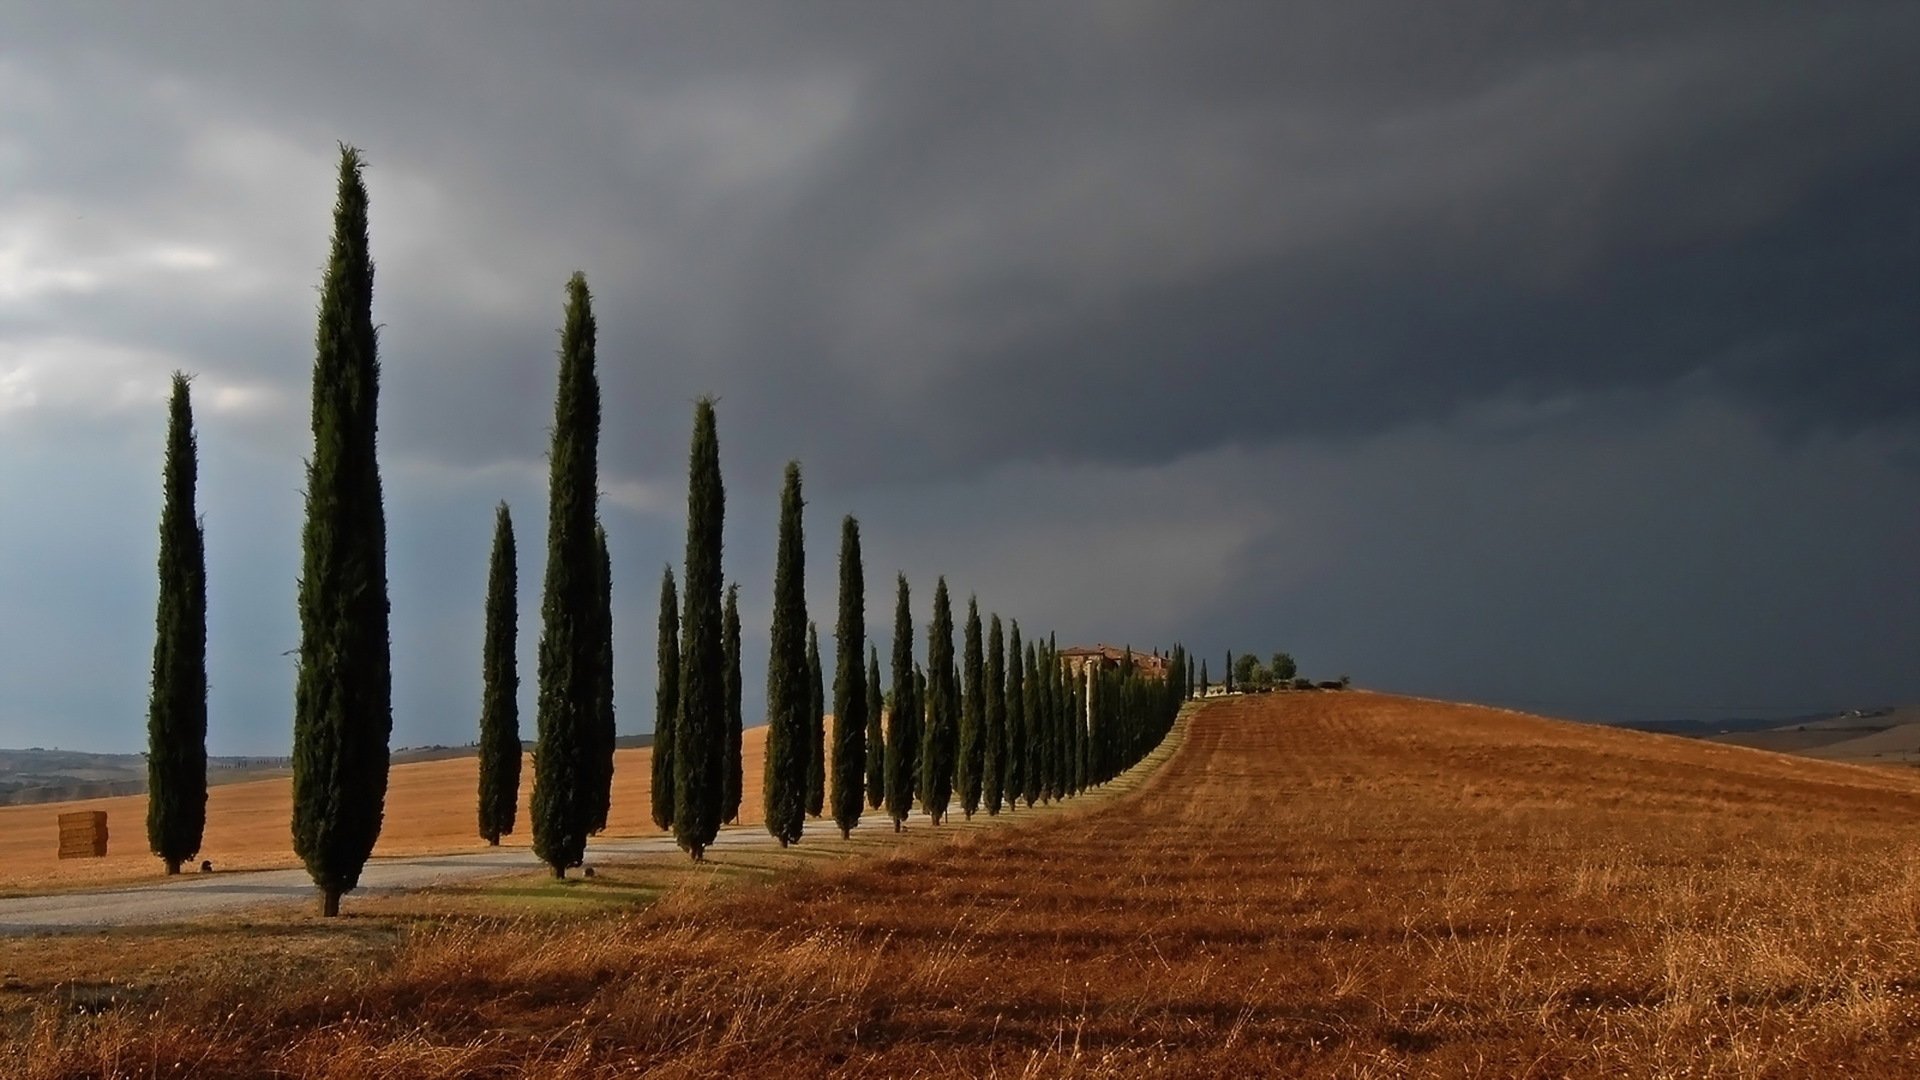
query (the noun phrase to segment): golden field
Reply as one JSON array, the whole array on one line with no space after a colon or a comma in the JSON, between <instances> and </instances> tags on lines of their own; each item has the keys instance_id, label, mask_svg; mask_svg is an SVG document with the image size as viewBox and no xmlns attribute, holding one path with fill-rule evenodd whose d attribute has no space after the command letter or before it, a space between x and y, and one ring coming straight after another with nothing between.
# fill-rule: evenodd
<instances>
[{"instance_id":1,"label":"golden field","mask_svg":"<svg viewBox=\"0 0 1920 1080\"><path fill-rule=\"evenodd\" d=\"M147 850L145 795L0 808L0 893L123 884L164 877L162 863ZM478 850L488 846L477 834L478 757L395 765L391 770L384 822L374 855L410 855ZM291 781L281 777L220 785L209 788L207 821L200 858L213 861L220 872L299 866L291 846ZM644 748L617 750L607 837L659 835L650 816L651 750ZM111 839L104 859L57 859L58 814L76 810L105 810ZM756 781L763 767L766 728L757 726L742 733L742 753L746 792L740 813L743 824L761 820ZM517 830L501 844L526 846L533 763L524 757Z\"/></svg>"},{"instance_id":2,"label":"golden field","mask_svg":"<svg viewBox=\"0 0 1920 1080\"><path fill-rule=\"evenodd\" d=\"M435 917L375 949L356 944L378 920L347 920L304 937L299 962L265 963L248 939L191 971L139 985L96 1015L46 995L0 1053L0 1074L46 1080L96 1076L504 1077L701 1076L1343 1076L1347 1077L1916 1076L1920 1057L1920 777L1359 691L1222 699L1189 713L1171 756L1133 790L1066 813L1025 813L992 828L914 829L905 845L870 827L868 855L724 881L727 864L678 871L658 900L571 919ZM127 937L70 941L76 952ZM0 959L19 967L26 945Z\"/></svg>"}]
</instances>

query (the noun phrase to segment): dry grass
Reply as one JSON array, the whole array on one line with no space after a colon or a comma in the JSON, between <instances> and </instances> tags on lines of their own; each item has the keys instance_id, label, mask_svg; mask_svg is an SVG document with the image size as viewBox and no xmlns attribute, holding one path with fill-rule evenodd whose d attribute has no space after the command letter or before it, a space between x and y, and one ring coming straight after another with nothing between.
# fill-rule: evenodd
<instances>
[{"instance_id":1,"label":"dry grass","mask_svg":"<svg viewBox=\"0 0 1920 1080\"><path fill-rule=\"evenodd\" d=\"M451 920L417 926L402 943L343 942L348 960L283 965L242 963L137 987L91 1014L55 1000L39 1004L0 1053L0 1074L39 1080L88 1076L530 1077L809 1075L1910 1076L1920 1055L1920 782L1906 775L1356 692L1225 700L1196 714L1180 751L1136 792L1081 813L1031 815L1026 826L955 831L908 846L739 889L675 888L647 909L579 919Z\"/></svg>"},{"instance_id":2,"label":"dry grass","mask_svg":"<svg viewBox=\"0 0 1920 1080\"><path fill-rule=\"evenodd\" d=\"M0 895L127 883L164 877L161 862L148 852L145 829L147 798L141 795L49 804L0 807ZM391 770L385 820L375 855L408 855L480 850L487 846L477 835L477 757L397 765ZM283 777L215 786L209 790L207 826L200 855L224 871L293 867L300 864L291 847L291 781ZM660 835L650 817L651 750L631 749L617 751L607 837ZM60 812L104 809L109 815L109 854L102 859L58 860L57 821ZM765 727L743 733L743 767L748 777L757 777L764 766ZM531 760L523 761L519 826L502 844L526 846L532 776ZM758 799L743 800L742 822L759 822Z\"/></svg>"}]
</instances>

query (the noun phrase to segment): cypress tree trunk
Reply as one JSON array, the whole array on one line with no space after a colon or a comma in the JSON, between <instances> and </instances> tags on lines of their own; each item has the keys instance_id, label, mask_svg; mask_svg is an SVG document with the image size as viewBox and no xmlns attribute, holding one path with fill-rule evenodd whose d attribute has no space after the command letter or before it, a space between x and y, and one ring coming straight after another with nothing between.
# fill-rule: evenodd
<instances>
[{"instance_id":1,"label":"cypress tree trunk","mask_svg":"<svg viewBox=\"0 0 1920 1080\"><path fill-rule=\"evenodd\" d=\"M806 661L808 677L807 740L805 784L807 815L818 818L824 810L825 790L825 741L824 724L825 702L824 675L818 647L817 628L810 621L807 634Z\"/></svg>"},{"instance_id":2,"label":"cypress tree trunk","mask_svg":"<svg viewBox=\"0 0 1920 1080\"><path fill-rule=\"evenodd\" d=\"M785 471L776 559L768 680L768 737L763 784L764 816L767 829L784 847L801 839L804 823L808 729L805 716L810 703L804 630L805 624L803 506L799 463L790 461Z\"/></svg>"},{"instance_id":3,"label":"cypress tree trunk","mask_svg":"<svg viewBox=\"0 0 1920 1080\"><path fill-rule=\"evenodd\" d=\"M593 613L596 688L593 718L594 745L592 757L593 779L591 833L599 833L605 829L610 809L617 731L614 705L611 560L604 525L597 523L594 531L595 553L595 603Z\"/></svg>"},{"instance_id":4,"label":"cypress tree trunk","mask_svg":"<svg viewBox=\"0 0 1920 1080\"><path fill-rule=\"evenodd\" d=\"M885 797L885 733L883 723L883 694L876 649L870 646L865 686L867 690L867 725L865 745L866 763L866 792L868 809L878 809L882 807Z\"/></svg>"},{"instance_id":5,"label":"cypress tree trunk","mask_svg":"<svg viewBox=\"0 0 1920 1080\"><path fill-rule=\"evenodd\" d=\"M864 664L865 638L864 584L858 521L850 515L844 517L840 558L839 606L836 627L836 676L834 681L833 770L833 816L845 840L859 821L862 812L867 755L866 726L869 722L868 689Z\"/></svg>"},{"instance_id":6,"label":"cypress tree trunk","mask_svg":"<svg viewBox=\"0 0 1920 1080\"><path fill-rule=\"evenodd\" d=\"M717 834L720 818L726 733L722 598L722 538L725 498L721 475L713 399L701 398L697 404L689 467L689 501L677 738L675 750L675 792L674 827L677 843L696 861L704 861L704 851Z\"/></svg>"},{"instance_id":7,"label":"cypress tree trunk","mask_svg":"<svg viewBox=\"0 0 1920 1080\"><path fill-rule=\"evenodd\" d=\"M723 650L725 661L725 691L727 718L727 737L723 766L722 821L737 821L743 797L743 774L742 753L743 729L741 662L741 632L738 608L738 583L729 586L726 596L723 630Z\"/></svg>"},{"instance_id":8,"label":"cypress tree trunk","mask_svg":"<svg viewBox=\"0 0 1920 1080\"><path fill-rule=\"evenodd\" d=\"M984 701L985 723L982 774L984 804L990 816L997 815L1002 806L1005 777L1006 723L1006 679L1003 631L998 613L991 615L986 646Z\"/></svg>"},{"instance_id":9,"label":"cypress tree trunk","mask_svg":"<svg viewBox=\"0 0 1920 1080\"><path fill-rule=\"evenodd\" d=\"M1024 791L1027 773L1027 753L1028 741L1026 677L1027 664L1023 661L1021 636L1018 623L1014 621L1010 626L1008 649L1008 667L1006 693L1007 725L1003 786L1006 805L1009 810L1016 809Z\"/></svg>"},{"instance_id":10,"label":"cypress tree trunk","mask_svg":"<svg viewBox=\"0 0 1920 1080\"><path fill-rule=\"evenodd\" d=\"M207 717L205 569L203 528L196 510L197 458L189 376L173 373L169 425L163 469L164 503L159 527L158 592L148 720L148 836L151 852L162 859L167 875L178 874L180 866L198 853L204 832L207 781L205 744Z\"/></svg>"},{"instance_id":11,"label":"cypress tree trunk","mask_svg":"<svg viewBox=\"0 0 1920 1080\"><path fill-rule=\"evenodd\" d=\"M980 804L984 783L986 723L984 693L985 679L981 622L976 599L970 596L965 626L962 667L964 694L961 702L957 775L964 818L970 820Z\"/></svg>"},{"instance_id":12,"label":"cypress tree trunk","mask_svg":"<svg viewBox=\"0 0 1920 1080\"><path fill-rule=\"evenodd\" d=\"M674 764L679 692L679 602L673 572L670 565L663 570L657 627L657 666L658 676L654 736L651 752L651 815L656 826L664 830L672 828L674 799Z\"/></svg>"},{"instance_id":13,"label":"cypress tree trunk","mask_svg":"<svg viewBox=\"0 0 1920 1080\"><path fill-rule=\"evenodd\" d=\"M568 282L550 460L548 543L539 652L537 735L531 803L533 850L558 879L581 861L598 812L601 675L601 572L597 522L597 447L601 408L595 364L596 327L585 277L577 271Z\"/></svg>"},{"instance_id":14,"label":"cypress tree trunk","mask_svg":"<svg viewBox=\"0 0 1920 1080\"><path fill-rule=\"evenodd\" d=\"M371 309L373 274L366 234L367 201L358 151L342 145L332 247L322 283L312 392L313 453L308 464L302 571L297 594L301 628L293 741L293 845L321 894L323 915L337 915L341 895L353 889L381 828L388 774L391 725L391 673L384 509L376 448L379 368Z\"/></svg>"},{"instance_id":15,"label":"cypress tree trunk","mask_svg":"<svg viewBox=\"0 0 1920 1080\"><path fill-rule=\"evenodd\" d=\"M897 833L909 815L912 806L918 734L912 721L914 688L913 659L913 626L909 604L909 587L904 575L898 575L897 595L891 661L892 682L891 709L886 731L885 774L885 805Z\"/></svg>"},{"instance_id":16,"label":"cypress tree trunk","mask_svg":"<svg viewBox=\"0 0 1920 1080\"><path fill-rule=\"evenodd\" d=\"M517 706L517 551L509 508L505 502L498 504L485 610L485 632L483 650L483 691L479 745L479 832L492 845L498 845L501 836L511 834L515 826L522 755Z\"/></svg>"},{"instance_id":17,"label":"cypress tree trunk","mask_svg":"<svg viewBox=\"0 0 1920 1080\"><path fill-rule=\"evenodd\" d=\"M936 584L933 618L929 628L927 675L926 725L923 735L921 771L921 798L923 808L938 826L943 820L950 805L957 750L957 723L952 676L954 661L952 613L946 584L942 576Z\"/></svg>"}]
</instances>

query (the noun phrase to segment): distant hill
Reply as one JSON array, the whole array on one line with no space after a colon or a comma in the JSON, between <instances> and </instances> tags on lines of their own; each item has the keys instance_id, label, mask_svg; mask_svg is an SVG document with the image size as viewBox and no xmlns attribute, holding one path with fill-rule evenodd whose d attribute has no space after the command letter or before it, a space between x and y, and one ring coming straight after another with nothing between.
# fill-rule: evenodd
<instances>
[{"instance_id":1,"label":"distant hill","mask_svg":"<svg viewBox=\"0 0 1920 1080\"><path fill-rule=\"evenodd\" d=\"M1723 724L1720 731L1700 736L1710 741L1838 761L1858 763L1920 762L1920 705L1856 710L1797 718L1784 722L1774 721L1763 727L1730 727Z\"/></svg>"},{"instance_id":2,"label":"distant hill","mask_svg":"<svg viewBox=\"0 0 1920 1080\"><path fill-rule=\"evenodd\" d=\"M147 784L145 754L101 754L37 748L0 750L0 805L22 805L145 794ZM209 758L209 784L214 785L269 778L289 774L292 762L287 757L226 756ZM476 746L433 746L396 749L391 758L394 764L450 760L475 755ZM652 745L652 734L622 736L615 741L620 749L644 748ZM524 748L531 750L532 742L523 742Z\"/></svg>"}]
</instances>

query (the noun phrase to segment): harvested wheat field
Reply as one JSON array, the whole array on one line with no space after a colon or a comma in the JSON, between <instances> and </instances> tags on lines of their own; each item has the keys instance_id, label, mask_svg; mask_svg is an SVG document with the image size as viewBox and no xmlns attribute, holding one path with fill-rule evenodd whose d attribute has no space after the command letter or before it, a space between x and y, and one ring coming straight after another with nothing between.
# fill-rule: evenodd
<instances>
[{"instance_id":1,"label":"harvested wheat field","mask_svg":"<svg viewBox=\"0 0 1920 1080\"><path fill-rule=\"evenodd\" d=\"M813 1076L1914 1076L1920 1057L1920 781L1908 775L1355 691L1223 699L1188 714L1179 751L1133 794L1088 808L729 889L684 890L635 913L541 924L466 922L418 932L382 964L231 972L195 986L158 987L146 1003L85 1018L48 1006L0 1058L0 1072L44 1079L102 1075L382 1077Z\"/></svg>"},{"instance_id":2,"label":"harvested wheat field","mask_svg":"<svg viewBox=\"0 0 1920 1080\"><path fill-rule=\"evenodd\" d=\"M161 862L148 852L145 795L46 804L0 807L0 893L129 883L165 877ZM374 855L411 855L478 850L488 846L476 833L478 758L470 757L396 765L391 769L384 822ZM208 817L200 858L213 861L221 871L298 867L291 845L291 780L281 777L213 786L208 791ZM650 814L651 750L644 748L617 750L607 833L611 837L658 835ZM111 838L104 858L59 860L57 819L62 812L103 809L108 815ZM532 762L524 758L517 830L501 844L527 846ZM743 732L742 755L747 777L757 777L763 767L765 727ZM742 822L759 822L759 801L748 797L741 806Z\"/></svg>"}]
</instances>

